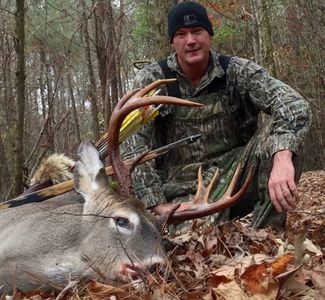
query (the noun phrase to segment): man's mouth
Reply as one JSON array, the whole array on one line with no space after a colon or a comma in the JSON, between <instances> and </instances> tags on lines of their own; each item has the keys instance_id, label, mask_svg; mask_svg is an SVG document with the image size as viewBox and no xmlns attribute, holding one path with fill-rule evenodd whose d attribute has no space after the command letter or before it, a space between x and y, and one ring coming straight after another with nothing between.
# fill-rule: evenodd
<instances>
[{"instance_id":1,"label":"man's mouth","mask_svg":"<svg viewBox=\"0 0 325 300\"><path fill-rule=\"evenodd\" d=\"M192 49L186 50L186 53L194 53L200 50L199 48L197 49Z\"/></svg>"}]
</instances>

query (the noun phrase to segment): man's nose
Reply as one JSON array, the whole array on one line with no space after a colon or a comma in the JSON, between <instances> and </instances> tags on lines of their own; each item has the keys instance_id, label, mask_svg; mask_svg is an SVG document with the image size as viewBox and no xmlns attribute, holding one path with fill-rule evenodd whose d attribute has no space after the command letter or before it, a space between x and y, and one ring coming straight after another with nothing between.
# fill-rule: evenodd
<instances>
[{"instance_id":1,"label":"man's nose","mask_svg":"<svg viewBox=\"0 0 325 300\"><path fill-rule=\"evenodd\" d=\"M186 38L186 43L188 44L192 44L196 42L195 36L191 33L187 33Z\"/></svg>"}]
</instances>

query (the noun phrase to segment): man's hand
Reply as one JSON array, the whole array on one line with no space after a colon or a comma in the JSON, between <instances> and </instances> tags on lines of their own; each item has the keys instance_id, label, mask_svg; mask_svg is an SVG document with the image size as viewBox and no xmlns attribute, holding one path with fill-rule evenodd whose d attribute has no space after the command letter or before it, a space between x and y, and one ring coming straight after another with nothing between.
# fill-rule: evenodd
<instances>
[{"instance_id":1,"label":"man's hand","mask_svg":"<svg viewBox=\"0 0 325 300\"><path fill-rule=\"evenodd\" d=\"M296 205L296 201L299 197L296 185L294 180L295 174L295 170L293 165L292 158L293 153L288 150L283 150L274 154L273 159L273 165L268 184L269 194L272 202L278 212L286 211L290 211L294 209Z\"/></svg>"}]
</instances>

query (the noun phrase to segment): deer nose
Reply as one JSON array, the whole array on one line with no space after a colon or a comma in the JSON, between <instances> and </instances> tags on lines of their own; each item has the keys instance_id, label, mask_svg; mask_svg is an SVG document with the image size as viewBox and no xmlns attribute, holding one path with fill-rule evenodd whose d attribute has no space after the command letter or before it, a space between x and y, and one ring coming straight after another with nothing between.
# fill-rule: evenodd
<instances>
[{"instance_id":1,"label":"deer nose","mask_svg":"<svg viewBox=\"0 0 325 300\"><path fill-rule=\"evenodd\" d=\"M125 276L127 276L131 281L135 280L142 279L146 278L150 274L155 275L159 274L160 276L164 276L165 268L160 264L156 263L148 266L139 266L126 264L123 266L123 270L121 273Z\"/></svg>"}]
</instances>

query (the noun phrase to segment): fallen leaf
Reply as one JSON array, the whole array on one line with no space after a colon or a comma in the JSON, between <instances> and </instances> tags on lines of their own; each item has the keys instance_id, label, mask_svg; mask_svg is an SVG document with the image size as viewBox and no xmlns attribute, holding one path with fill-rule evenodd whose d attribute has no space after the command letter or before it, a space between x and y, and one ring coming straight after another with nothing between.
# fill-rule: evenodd
<instances>
[{"instance_id":1,"label":"fallen leaf","mask_svg":"<svg viewBox=\"0 0 325 300\"><path fill-rule=\"evenodd\" d=\"M232 265L224 265L217 269L212 271L213 275L220 276L224 276L228 278L233 279L234 277L235 270L236 268L236 264Z\"/></svg>"},{"instance_id":2,"label":"fallen leaf","mask_svg":"<svg viewBox=\"0 0 325 300\"><path fill-rule=\"evenodd\" d=\"M316 268L313 270L304 271L303 274L304 272L305 277L310 279L316 288L319 296L324 297L321 299L325 299L325 275L324 264L322 267L322 270L317 270L317 268Z\"/></svg>"},{"instance_id":3,"label":"fallen leaf","mask_svg":"<svg viewBox=\"0 0 325 300\"><path fill-rule=\"evenodd\" d=\"M203 247L202 255L205 257L209 256L217 247L219 242L219 239L217 235L212 232L206 236L203 240L203 244L204 248Z\"/></svg>"},{"instance_id":4,"label":"fallen leaf","mask_svg":"<svg viewBox=\"0 0 325 300\"><path fill-rule=\"evenodd\" d=\"M291 296L298 295L301 297L303 297L304 300L315 299L315 290L299 282L292 276L288 278L288 279L284 284L282 288L283 292L282 297L284 298L287 294L294 299L296 299L295 298Z\"/></svg>"},{"instance_id":5,"label":"fallen leaf","mask_svg":"<svg viewBox=\"0 0 325 300\"><path fill-rule=\"evenodd\" d=\"M286 254L277 259L273 262L271 264L272 274L274 277L286 271L288 264L293 261L294 257L295 256L291 253L286 253Z\"/></svg>"},{"instance_id":6,"label":"fallen leaf","mask_svg":"<svg viewBox=\"0 0 325 300\"><path fill-rule=\"evenodd\" d=\"M169 295L166 293L162 291L158 290L154 290L153 293L146 293L141 296L141 299L144 300L173 300L176 298L173 296Z\"/></svg>"},{"instance_id":7,"label":"fallen leaf","mask_svg":"<svg viewBox=\"0 0 325 300\"><path fill-rule=\"evenodd\" d=\"M205 258L201 255L202 254L198 252L193 250L188 250L186 253L186 257L190 258L193 262L197 263L201 263L204 259Z\"/></svg>"},{"instance_id":8,"label":"fallen leaf","mask_svg":"<svg viewBox=\"0 0 325 300\"><path fill-rule=\"evenodd\" d=\"M296 267L296 268L286 272L282 273L277 276L276 275L276 280L279 282L280 286L280 287L284 285L287 280L300 269L303 265L302 263L300 266Z\"/></svg>"},{"instance_id":9,"label":"fallen leaf","mask_svg":"<svg viewBox=\"0 0 325 300\"><path fill-rule=\"evenodd\" d=\"M269 275L268 267L267 263L264 262L260 264L255 264L248 267L244 273L242 274L241 278L245 284L249 292L254 295L255 294L260 294L265 292L267 288L267 283Z\"/></svg>"},{"instance_id":10,"label":"fallen leaf","mask_svg":"<svg viewBox=\"0 0 325 300\"><path fill-rule=\"evenodd\" d=\"M88 283L87 288L88 293L89 293L92 300L98 300L107 298L111 296L115 296L119 299L121 296L126 295L126 291L124 289L115 287L97 282L93 281L92 281Z\"/></svg>"},{"instance_id":11,"label":"fallen leaf","mask_svg":"<svg viewBox=\"0 0 325 300\"><path fill-rule=\"evenodd\" d=\"M203 298L205 300L215 299L232 300L236 299L237 300L247 300L248 298L247 294L245 293L235 281L233 281L226 283L222 283L216 288L212 288L211 290L211 294Z\"/></svg>"},{"instance_id":12,"label":"fallen leaf","mask_svg":"<svg viewBox=\"0 0 325 300\"><path fill-rule=\"evenodd\" d=\"M308 251L317 255L323 255L322 251L316 246L313 243L310 239L306 239L303 244L304 244L305 250L309 250Z\"/></svg>"},{"instance_id":13,"label":"fallen leaf","mask_svg":"<svg viewBox=\"0 0 325 300\"><path fill-rule=\"evenodd\" d=\"M219 276L217 275L211 274L207 280L208 287L211 288L215 288L221 283L227 283L231 281L233 281L227 277L223 275Z\"/></svg>"}]
</instances>

